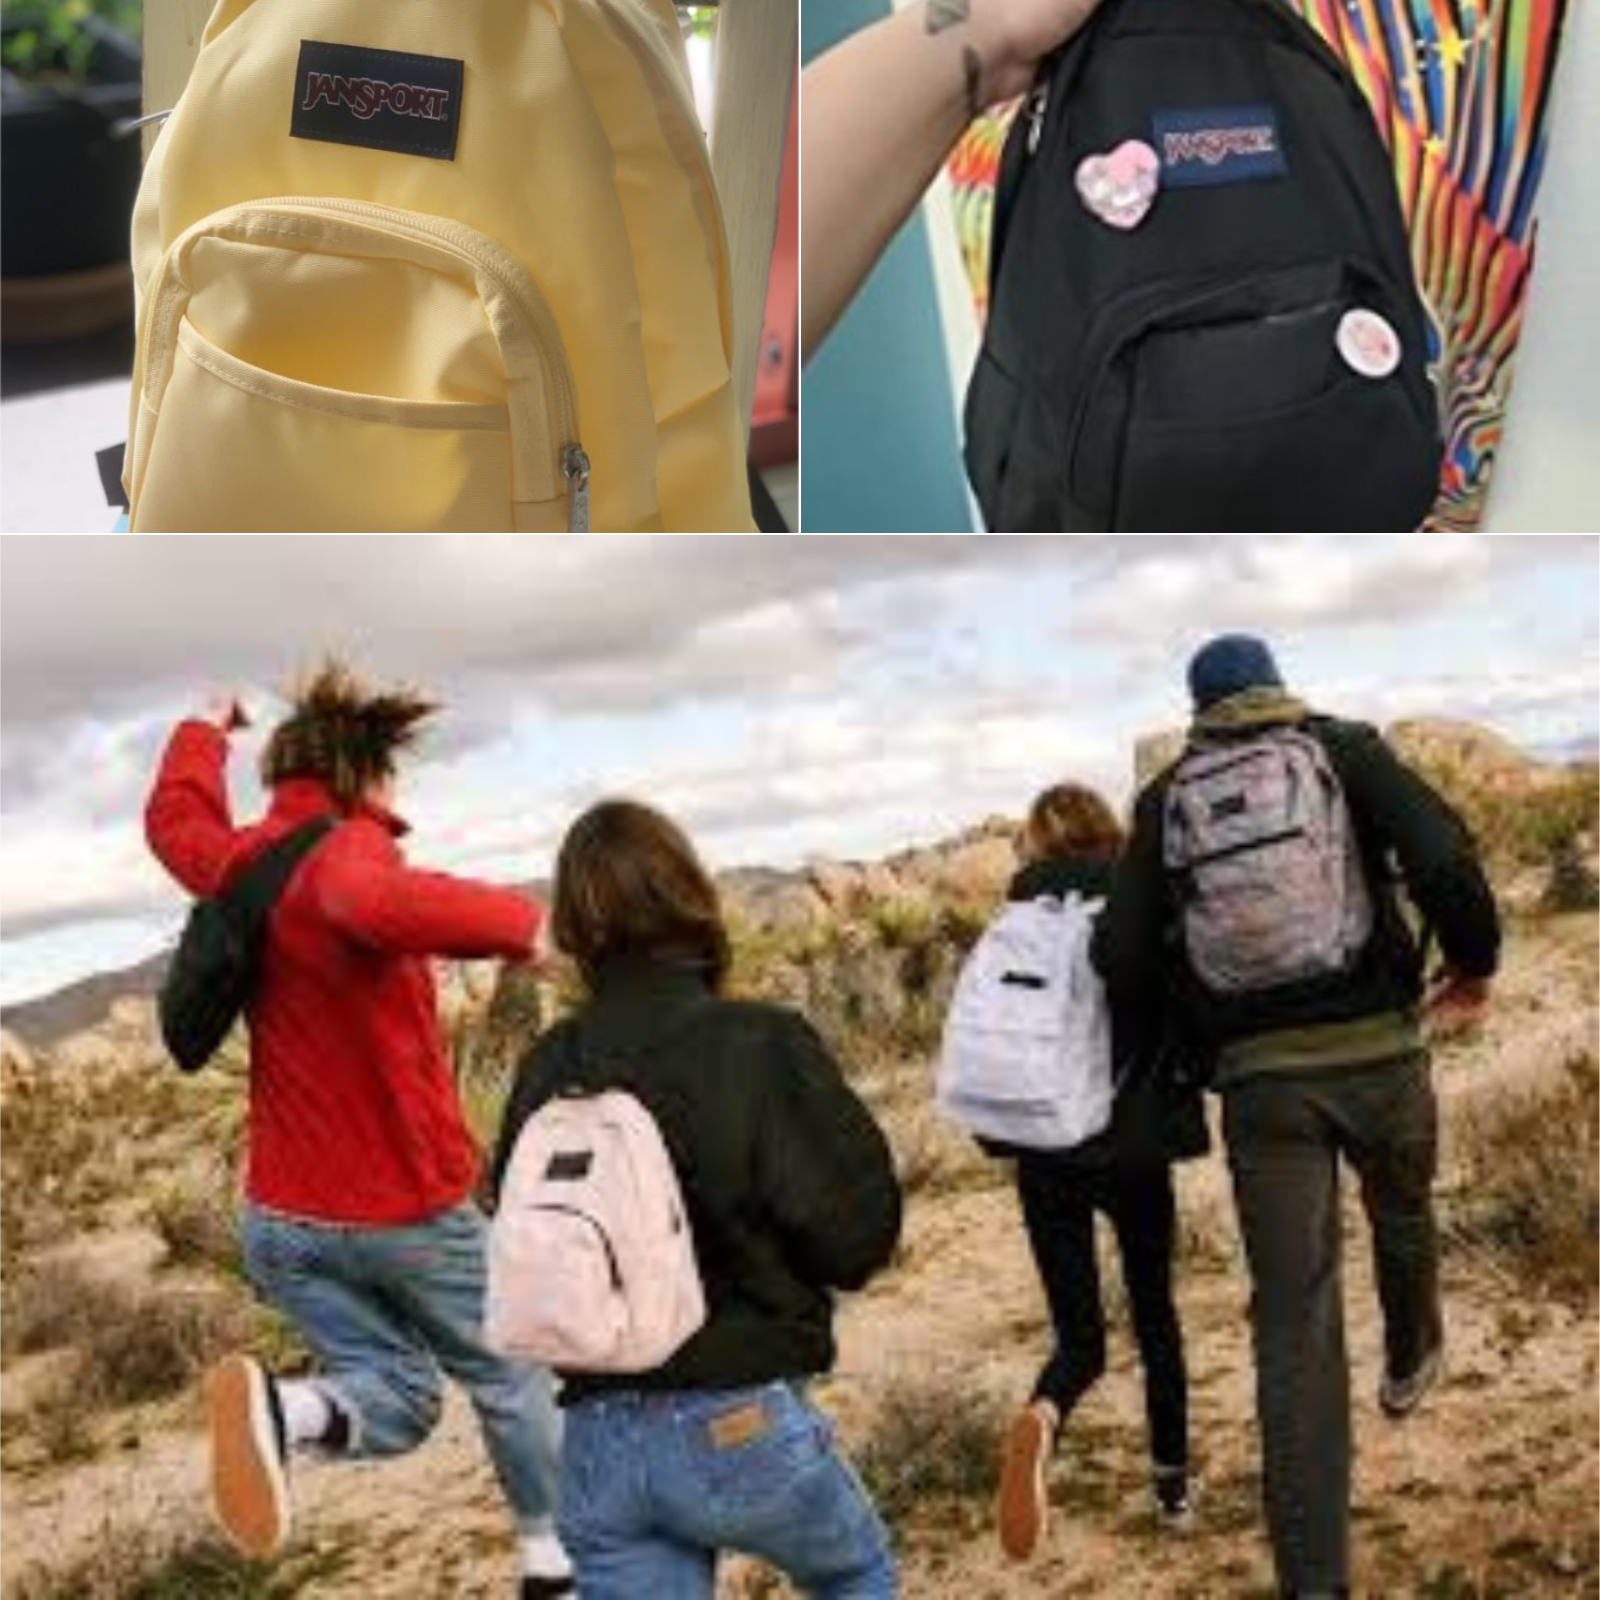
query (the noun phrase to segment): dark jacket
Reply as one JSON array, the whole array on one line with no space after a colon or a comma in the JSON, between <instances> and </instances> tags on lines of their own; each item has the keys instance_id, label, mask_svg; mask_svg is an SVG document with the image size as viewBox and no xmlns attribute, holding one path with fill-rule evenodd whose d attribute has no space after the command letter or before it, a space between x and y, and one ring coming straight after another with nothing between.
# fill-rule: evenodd
<instances>
[{"instance_id":1,"label":"dark jacket","mask_svg":"<svg viewBox=\"0 0 1600 1600\"><path fill-rule=\"evenodd\" d=\"M1183 1063L1173 1056L1178 1043L1161 1011L1111 1007L1113 1068L1118 1087L1111 1123L1104 1131L1069 1151L1048 1153L1049 1162L1064 1169L1097 1170L1159 1166L1205 1154L1210 1144L1198 1091L1186 1085ZM1076 894L1088 900L1107 898L1114 882L1115 859L1108 855L1053 856L1026 864L1014 877L1007 892L1010 901ZM980 1140L988 1154L1006 1156L1025 1154L1031 1159L1040 1160L1040 1152L1024 1152L991 1140Z\"/></svg>"},{"instance_id":2,"label":"dark jacket","mask_svg":"<svg viewBox=\"0 0 1600 1600\"><path fill-rule=\"evenodd\" d=\"M1130 841L1096 932L1095 959L1107 981L1114 1008L1150 1012L1171 1005L1202 1052L1219 1054L1221 1082L1264 1063L1308 1065L1401 1055L1421 1043L1416 1011L1424 989L1424 955L1401 910L1396 890L1402 886L1451 967L1468 976L1487 977L1497 969L1500 934L1495 903L1468 831L1451 807L1368 725L1313 714L1287 694L1247 690L1197 719L1192 736L1208 742L1254 737L1271 726L1297 726L1321 742L1348 801L1374 904L1374 933L1348 973L1241 997L1219 998L1202 989L1182 955L1178 890L1163 862L1165 806L1173 768L1156 778L1138 798Z\"/></svg>"},{"instance_id":3,"label":"dark jacket","mask_svg":"<svg viewBox=\"0 0 1600 1600\"><path fill-rule=\"evenodd\" d=\"M664 1366L639 1376L573 1376L563 1393L568 1402L603 1391L728 1388L827 1371L834 1359L832 1290L859 1288L888 1261L900 1236L901 1197L887 1141L814 1030L799 1013L773 1004L715 999L696 972L658 964L629 961L606 972L591 1003L541 1037L523 1064L503 1121L491 1179L496 1196L523 1122L567 1085L627 1090L646 1106L659 1124L683 1189L708 1302L708 1321Z\"/></svg>"}]
</instances>

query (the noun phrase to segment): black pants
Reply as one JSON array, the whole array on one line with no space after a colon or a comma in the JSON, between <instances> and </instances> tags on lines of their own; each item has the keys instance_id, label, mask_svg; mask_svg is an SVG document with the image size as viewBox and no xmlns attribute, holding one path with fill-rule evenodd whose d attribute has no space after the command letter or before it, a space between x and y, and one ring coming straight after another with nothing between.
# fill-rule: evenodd
<instances>
[{"instance_id":1,"label":"black pants","mask_svg":"<svg viewBox=\"0 0 1600 1600\"><path fill-rule=\"evenodd\" d=\"M1389 1370L1408 1375L1441 1340L1438 1249L1431 1194L1436 1163L1437 1115L1427 1058L1421 1053L1394 1062L1293 1076L1264 1073L1224 1092L1224 1126L1239 1218L1251 1269L1265 1505L1280 1583L1289 1591L1332 1591L1349 1583L1350 1403L1342 1297L1339 1174L1341 1156L1356 1170L1370 1228Z\"/></svg>"},{"instance_id":2,"label":"black pants","mask_svg":"<svg viewBox=\"0 0 1600 1600\"><path fill-rule=\"evenodd\" d=\"M1048 1155L1023 1152L1016 1161L1018 1191L1032 1251L1047 1294L1056 1337L1056 1350L1036 1381L1035 1397L1051 1400L1064 1418L1106 1369L1106 1328L1095 1248L1095 1215L1103 1212L1115 1231L1131 1315L1145 1376L1150 1449L1154 1463L1164 1466L1187 1465L1187 1389L1181 1329L1173 1298L1172 1275L1175 1210L1170 1168L1079 1170Z\"/></svg>"}]
</instances>

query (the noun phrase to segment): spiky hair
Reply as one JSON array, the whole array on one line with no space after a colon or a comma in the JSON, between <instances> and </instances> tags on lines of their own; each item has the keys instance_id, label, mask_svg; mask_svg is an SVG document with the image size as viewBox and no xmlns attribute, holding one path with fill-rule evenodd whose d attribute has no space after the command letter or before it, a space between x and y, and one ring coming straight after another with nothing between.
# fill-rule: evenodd
<instances>
[{"instance_id":1,"label":"spiky hair","mask_svg":"<svg viewBox=\"0 0 1600 1600\"><path fill-rule=\"evenodd\" d=\"M344 808L354 807L370 785L394 773L397 756L416 742L422 723L439 709L438 703L407 687L375 692L342 661L329 657L290 690L291 713L273 730L261 758L261 775L268 787L292 778L314 778L324 783Z\"/></svg>"}]
</instances>

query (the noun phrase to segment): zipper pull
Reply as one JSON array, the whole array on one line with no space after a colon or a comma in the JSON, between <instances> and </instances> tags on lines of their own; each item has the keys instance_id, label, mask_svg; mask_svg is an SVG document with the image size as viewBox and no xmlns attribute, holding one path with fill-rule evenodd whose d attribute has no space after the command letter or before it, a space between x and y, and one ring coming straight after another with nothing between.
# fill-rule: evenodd
<instances>
[{"instance_id":1,"label":"zipper pull","mask_svg":"<svg viewBox=\"0 0 1600 1600\"><path fill-rule=\"evenodd\" d=\"M1042 138L1044 123L1049 101L1050 79L1044 76L1034 87L1028 96L1025 112L1029 124L1026 139L1026 152L1031 157L1037 154Z\"/></svg>"},{"instance_id":2,"label":"zipper pull","mask_svg":"<svg viewBox=\"0 0 1600 1600\"><path fill-rule=\"evenodd\" d=\"M568 527L568 532L589 532L589 497L590 459L580 445L575 443L565 447L562 453L562 473L568 485L571 502Z\"/></svg>"}]
</instances>

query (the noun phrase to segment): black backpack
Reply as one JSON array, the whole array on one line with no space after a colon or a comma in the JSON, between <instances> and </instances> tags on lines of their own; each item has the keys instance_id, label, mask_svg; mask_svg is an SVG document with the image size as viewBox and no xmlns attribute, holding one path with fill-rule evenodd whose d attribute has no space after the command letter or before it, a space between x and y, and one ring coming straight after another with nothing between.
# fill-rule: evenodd
<instances>
[{"instance_id":1,"label":"black backpack","mask_svg":"<svg viewBox=\"0 0 1600 1600\"><path fill-rule=\"evenodd\" d=\"M1426 370L1428 334L1389 157L1355 79L1285 0L1110 0L1044 69L1005 143L994 209L989 324L966 401L967 469L989 528L1032 531L1406 531L1416 528L1434 501L1442 450L1436 398Z\"/></svg>"},{"instance_id":2,"label":"black backpack","mask_svg":"<svg viewBox=\"0 0 1600 1600\"><path fill-rule=\"evenodd\" d=\"M244 1011L256 982L261 948L270 914L302 861L336 825L336 818L324 815L305 824L264 849L224 891L194 904L161 988L158 1005L161 1030L168 1051L183 1072L197 1072L216 1053Z\"/></svg>"}]
</instances>

